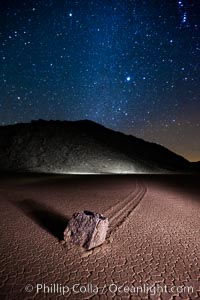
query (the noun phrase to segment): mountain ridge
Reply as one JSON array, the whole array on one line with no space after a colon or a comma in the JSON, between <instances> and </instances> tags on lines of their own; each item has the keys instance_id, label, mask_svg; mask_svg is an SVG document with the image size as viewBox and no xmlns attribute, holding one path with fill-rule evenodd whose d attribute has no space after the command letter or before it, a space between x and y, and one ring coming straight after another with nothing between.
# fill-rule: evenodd
<instances>
[{"instance_id":1,"label":"mountain ridge","mask_svg":"<svg viewBox=\"0 0 200 300\"><path fill-rule=\"evenodd\" d=\"M198 164L191 163L185 158L156 143L149 142L137 137L120 132L107 128L102 125L90 120L68 121L56 121L34 120L29 123L22 123L0 127L0 169L7 171L18 171L64 173L156 173L179 172L192 172L200 169Z\"/></svg>"}]
</instances>

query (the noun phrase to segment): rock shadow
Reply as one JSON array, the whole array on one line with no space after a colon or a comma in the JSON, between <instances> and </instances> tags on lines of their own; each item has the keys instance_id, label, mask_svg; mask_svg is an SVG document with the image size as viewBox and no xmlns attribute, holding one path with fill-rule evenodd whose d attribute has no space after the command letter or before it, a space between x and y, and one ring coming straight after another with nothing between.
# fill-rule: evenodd
<instances>
[{"instance_id":1,"label":"rock shadow","mask_svg":"<svg viewBox=\"0 0 200 300\"><path fill-rule=\"evenodd\" d=\"M30 199L25 199L21 201L20 200L17 204L18 209L19 208L29 217L36 223L54 236L59 239L59 241L63 240L64 235L64 231L68 223L69 219L69 218L55 211L51 208L43 204L42 204Z\"/></svg>"}]
</instances>

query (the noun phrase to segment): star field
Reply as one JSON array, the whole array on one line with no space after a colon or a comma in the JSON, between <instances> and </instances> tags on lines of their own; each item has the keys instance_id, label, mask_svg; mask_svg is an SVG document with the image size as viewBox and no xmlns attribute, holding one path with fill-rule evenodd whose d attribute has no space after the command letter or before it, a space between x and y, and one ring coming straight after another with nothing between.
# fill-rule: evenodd
<instances>
[{"instance_id":1,"label":"star field","mask_svg":"<svg viewBox=\"0 0 200 300\"><path fill-rule=\"evenodd\" d=\"M193 161L200 159L200 8L196 0L168 0L160 1L126 0L92 1L78 0L64 1L60 0L36 1L8 1L0 1L0 86L1 90L0 101L0 121L1 125L11 124L21 122L28 122L33 119L53 119L68 120L91 119L113 129L137 136L161 144Z\"/></svg>"}]
</instances>

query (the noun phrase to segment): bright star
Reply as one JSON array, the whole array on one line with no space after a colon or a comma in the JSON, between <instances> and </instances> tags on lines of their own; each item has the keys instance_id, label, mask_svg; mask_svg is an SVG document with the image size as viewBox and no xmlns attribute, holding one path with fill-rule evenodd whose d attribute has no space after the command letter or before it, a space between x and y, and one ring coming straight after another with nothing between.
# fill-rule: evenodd
<instances>
[{"instance_id":1,"label":"bright star","mask_svg":"<svg viewBox=\"0 0 200 300\"><path fill-rule=\"evenodd\" d=\"M70 11L69 16L70 17L74 16L73 15Z\"/></svg>"},{"instance_id":2,"label":"bright star","mask_svg":"<svg viewBox=\"0 0 200 300\"><path fill-rule=\"evenodd\" d=\"M130 76L126 77L127 82L128 81L132 80L131 79Z\"/></svg>"},{"instance_id":3,"label":"bright star","mask_svg":"<svg viewBox=\"0 0 200 300\"><path fill-rule=\"evenodd\" d=\"M182 0L181 0L179 1L178 2L179 6L182 7L183 7L183 3Z\"/></svg>"}]
</instances>

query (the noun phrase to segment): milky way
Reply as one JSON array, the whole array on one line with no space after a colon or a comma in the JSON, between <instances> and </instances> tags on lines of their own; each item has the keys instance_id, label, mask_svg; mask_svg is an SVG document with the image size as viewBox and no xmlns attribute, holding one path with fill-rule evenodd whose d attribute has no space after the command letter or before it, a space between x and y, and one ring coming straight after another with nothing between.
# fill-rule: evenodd
<instances>
[{"instance_id":1,"label":"milky way","mask_svg":"<svg viewBox=\"0 0 200 300\"><path fill-rule=\"evenodd\" d=\"M0 1L0 67L1 71L0 84L1 91L0 102L0 123L3 125L29 121L37 118L67 120L90 119L116 130L135 135L150 141L160 143L191 160L200 160L200 72L199 68L200 60L200 7L196 0L132 1L128 0L114 1L86 1L82 0L70 1L15 1Z\"/></svg>"}]
</instances>

